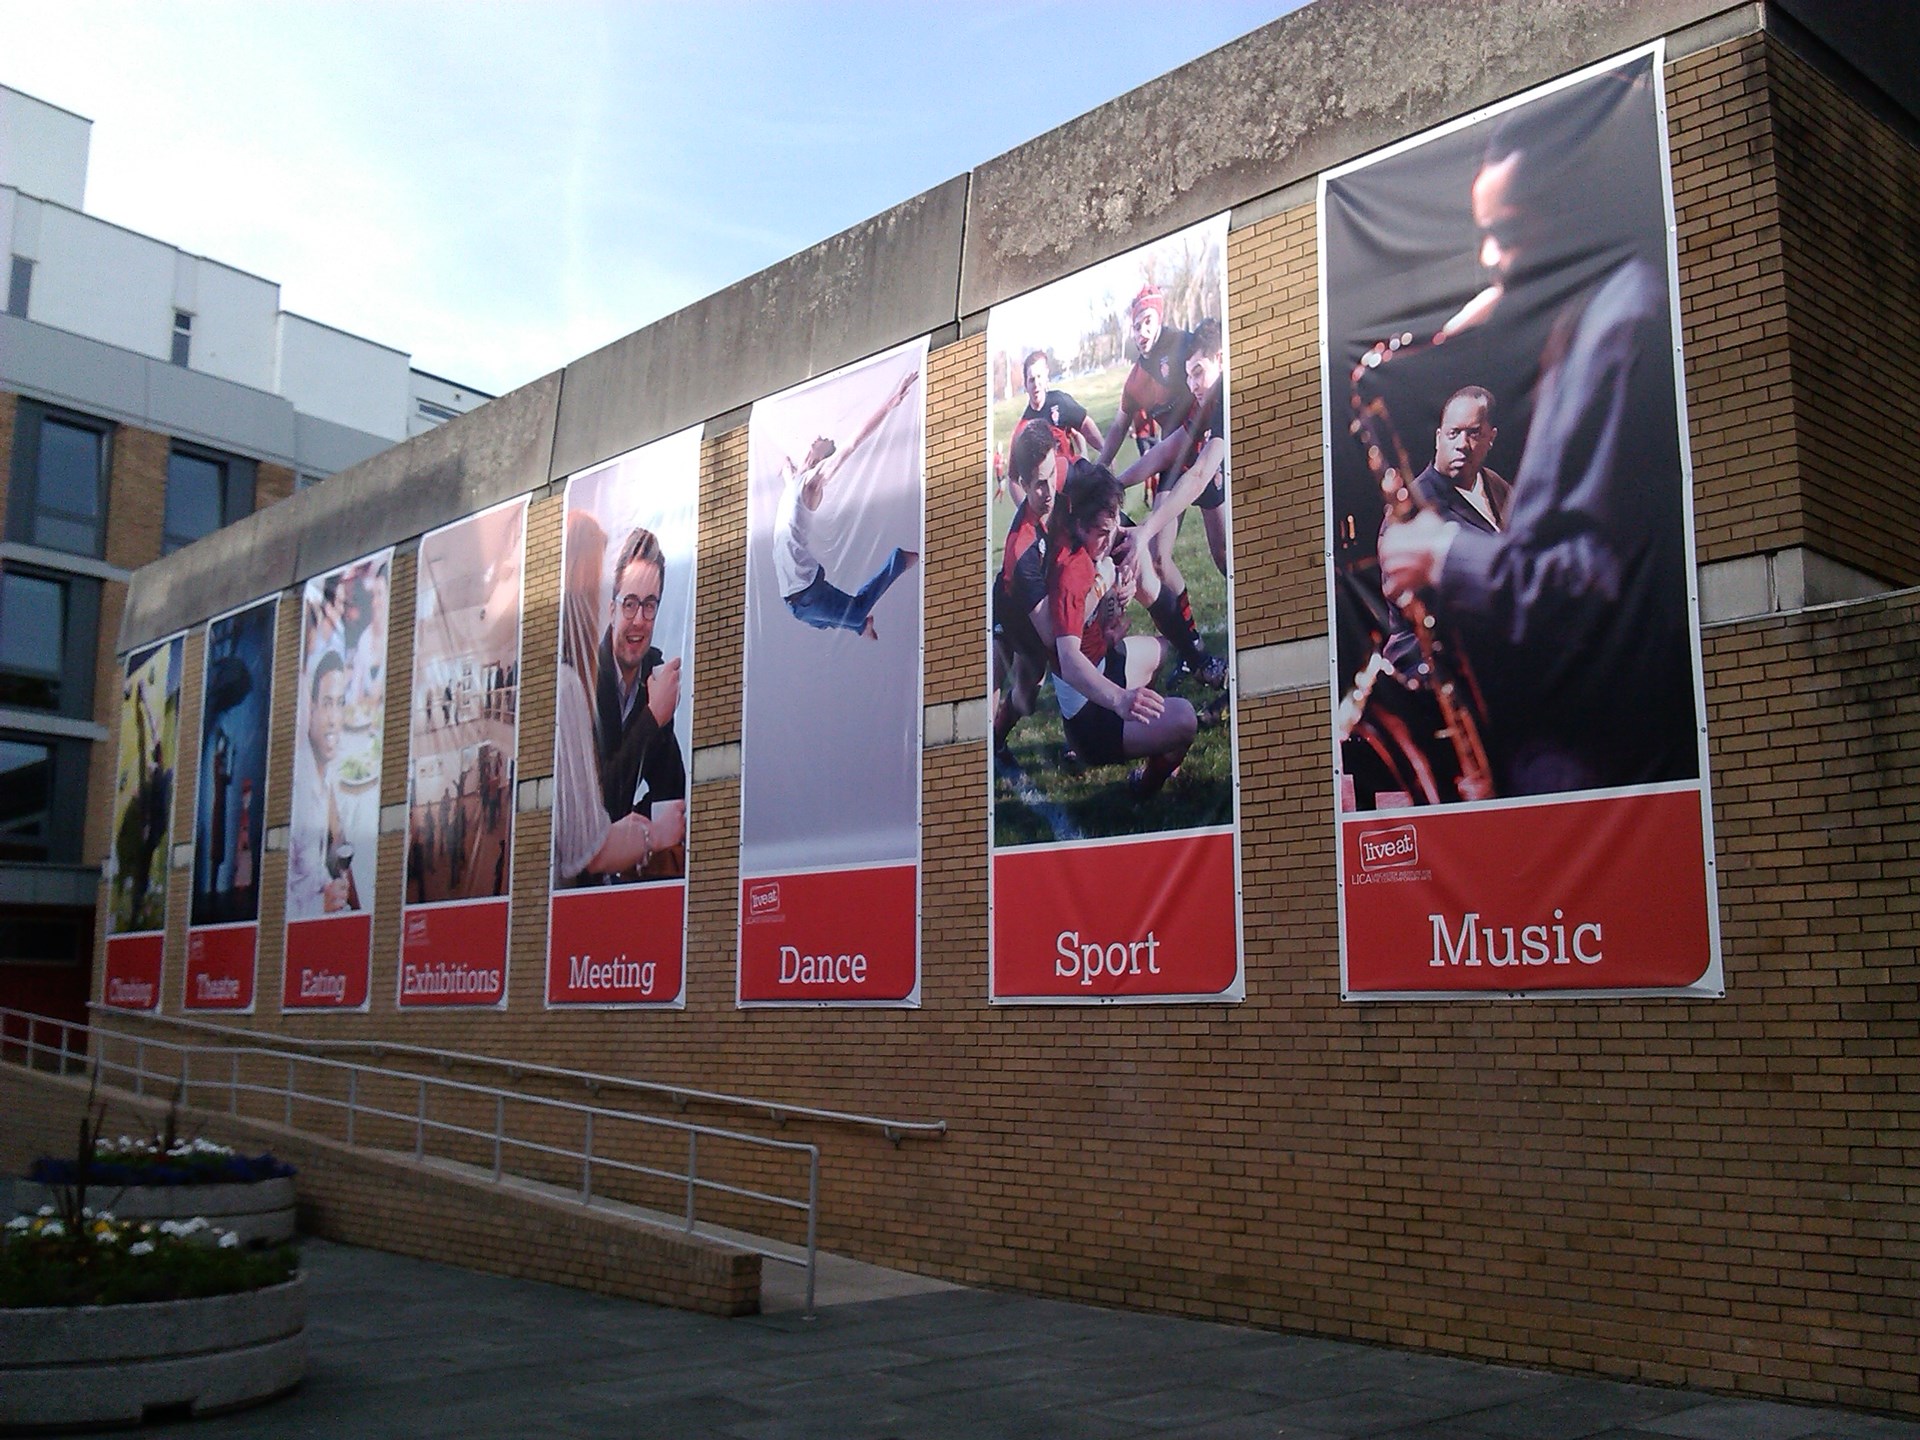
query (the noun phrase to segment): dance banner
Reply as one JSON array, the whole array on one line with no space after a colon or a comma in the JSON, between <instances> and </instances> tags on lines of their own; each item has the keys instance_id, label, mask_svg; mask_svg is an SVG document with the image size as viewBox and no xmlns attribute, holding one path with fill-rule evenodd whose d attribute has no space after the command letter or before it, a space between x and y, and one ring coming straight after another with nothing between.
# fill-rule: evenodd
<instances>
[{"instance_id":1,"label":"dance banner","mask_svg":"<svg viewBox=\"0 0 1920 1440\"><path fill-rule=\"evenodd\" d=\"M397 1004L401 1007L505 1006L511 899L512 847L527 498L521 496L423 535L418 551L410 716L410 769Z\"/></svg>"},{"instance_id":2,"label":"dance banner","mask_svg":"<svg viewBox=\"0 0 1920 1440\"><path fill-rule=\"evenodd\" d=\"M987 568L991 702L989 999L995 1003L1233 1002L1243 998L1236 797L1225 267L1226 217L1222 215L995 307L988 317Z\"/></svg>"},{"instance_id":3,"label":"dance banner","mask_svg":"<svg viewBox=\"0 0 1920 1440\"><path fill-rule=\"evenodd\" d=\"M391 548L308 580L303 589L287 875L283 1008L365 1010L369 1006L370 964L383 753Z\"/></svg>"},{"instance_id":4,"label":"dance banner","mask_svg":"<svg viewBox=\"0 0 1920 1440\"><path fill-rule=\"evenodd\" d=\"M172 835L173 786L177 760L184 635L177 635L129 655L123 672L112 842L107 864L109 900L102 1000L108 1005L133 1011L159 1009Z\"/></svg>"},{"instance_id":5,"label":"dance banner","mask_svg":"<svg viewBox=\"0 0 1920 1440\"><path fill-rule=\"evenodd\" d=\"M750 421L746 632L743 683L738 1004L917 1005L922 708L925 373L928 346L923 339L755 404Z\"/></svg>"},{"instance_id":6,"label":"dance banner","mask_svg":"<svg viewBox=\"0 0 1920 1440\"><path fill-rule=\"evenodd\" d=\"M695 426L570 478L565 501L554 770L553 847L546 985L547 1006L684 1006L688 813L701 429Z\"/></svg>"},{"instance_id":7,"label":"dance banner","mask_svg":"<svg viewBox=\"0 0 1920 1440\"><path fill-rule=\"evenodd\" d=\"M1675 249L1658 44L1411 139L1322 177L1320 213L1329 604L1344 996L1359 999L1542 994L1723 994L1717 925Z\"/></svg>"},{"instance_id":8,"label":"dance banner","mask_svg":"<svg viewBox=\"0 0 1920 1440\"><path fill-rule=\"evenodd\" d=\"M182 1008L250 1013L254 1010L260 894L258 880L265 835L265 804L278 596L210 620L206 628L199 759L194 828L194 863Z\"/></svg>"}]
</instances>

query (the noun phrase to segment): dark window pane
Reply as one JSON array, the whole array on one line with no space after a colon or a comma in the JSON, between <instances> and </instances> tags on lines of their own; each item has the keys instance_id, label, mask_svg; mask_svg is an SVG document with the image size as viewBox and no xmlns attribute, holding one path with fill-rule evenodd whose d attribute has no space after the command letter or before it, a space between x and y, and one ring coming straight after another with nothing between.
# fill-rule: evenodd
<instances>
[{"instance_id":1,"label":"dark window pane","mask_svg":"<svg viewBox=\"0 0 1920 1440\"><path fill-rule=\"evenodd\" d=\"M177 330L172 334L170 360L173 365L184 367L189 366L191 338L189 334Z\"/></svg>"},{"instance_id":2,"label":"dark window pane","mask_svg":"<svg viewBox=\"0 0 1920 1440\"><path fill-rule=\"evenodd\" d=\"M171 551L218 529L223 522L225 465L196 456L176 453L169 457L165 518L164 550Z\"/></svg>"},{"instance_id":3,"label":"dark window pane","mask_svg":"<svg viewBox=\"0 0 1920 1440\"><path fill-rule=\"evenodd\" d=\"M11 266L7 305L7 313L20 318L28 318L33 262L23 257L16 255L11 257Z\"/></svg>"},{"instance_id":4,"label":"dark window pane","mask_svg":"<svg viewBox=\"0 0 1920 1440\"><path fill-rule=\"evenodd\" d=\"M64 589L59 583L33 576L11 573L0 575L0 666L56 676L61 669L64 620Z\"/></svg>"},{"instance_id":5,"label":"dark window pane","mask_svg":"<svg viewBox=\"0 0 1920 1440\"><path fill-rule=\"evenodd\" d=\"M103 436L97 431L49 418L44 419L39 427L36 496L39 508L73 520L98 520L101 506L100 484Z\"/></svg>"},{"instance_id":6,"label":"dark window pane","mask_svg":"<svg viewBox=\"0 0 1920 1440\"><path fill-rule=\"evenodd\" d=\"M52 753L48 747L0 739L0 861L42 861L48 859L47 826L52 777Z\"/></svg>"}]
</instances>

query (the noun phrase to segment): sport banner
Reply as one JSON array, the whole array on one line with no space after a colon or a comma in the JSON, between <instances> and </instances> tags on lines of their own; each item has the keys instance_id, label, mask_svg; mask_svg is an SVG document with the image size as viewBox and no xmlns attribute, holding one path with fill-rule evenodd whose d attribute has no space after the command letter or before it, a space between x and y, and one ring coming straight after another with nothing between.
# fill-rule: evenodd
<instances>
[{"instance_id":1,"label":"sport banner","mask_svg":"<svg viewBox=\"0 0 1920 1440\"><path fill-rule=\"evenodd\" d=\"M177 635L129 655L123 673L112 839L107 866L109 892L102 999L107 1005L132 1010L158 1010L164 948L184 637Z\"/></svg>"},{"instance_id":2,"label":"sport banner","mask_svg":"<svg viewBox=\"0 0 1920 1440\"><path fill-rule=\"evenodd\" d=\"M308 580L303 589L288 854L282 1008L364 1010L368 1007L384 728L391 548Z\"/></svg>"},{"instance_id":3,"label":"sport banner","mask_svg":"<svg viewBox=\"0 0 1920 1440\"><path fill-rule=\"evenodd\" d=\"M552 871L545 994L548 1006L680 1006L684 1004L689 776L701 429L696 426L570 478L566 489L555 734Z\"/></svg>"},{"instance_id":4,"label":"sport banner","mask_svg":"<svg viewBox=\"0 0 1920 1440\"><path fill-rule=\"evenodd\" d=\"M741 778L739 1004L916 1004L919 998L919 891L922 701L925 372L928 345L922 339L754 405L750 423L747 588Z\"/></svg>"},{"instance_id":5,"label":"sport banner","mask_svg":"<svg viewBox=\"0 0 1920 1440\"><path fill-rule=\"evenodd\" d=\"M1412 139L1322 178L1320 216L1332 692L1344 993L1350 998L1551 994L1722 994L1714 883L1675 256L1659 48L1657 44Z\"/></svg>"},{"instance_id":6,"label":"sport banner","mask_svg":"<svg viewBox=\"0 0 1920 1440\"><path fill-rule=\"evenodd\" d=\"M260 896L258 881L265 835L265 806L278 596L208 621L205 638L200 747L195 810L191 906L182 1008L252 1013L254 1006Z\"/></svg>"},{"instance_id":7,"label":"sport banner","mask_svg":"<svg viewBox=\"0 0 1920 1440\"><path fill-rule=\"evenodd\" d=\"M1236 1001L1245 993L1240 953L1236 758L1231 711L1233 650L1225 283L1225 215L994 307L988 319L987 571L992 708L989 998L997 1003Z\"/></svg>"},{"instance_id":8,"label":"sport banner","mask_svg":"<svg viewBox=\"0 0 1920 1440\"><path fill-rule=\"evenodd\" d=\"M510 923L514 800L527 498L519 497L423 535L418 551L410 716L410 767L397 1003L401 1007L505 1006Z\"/></svg>"}]
</instances>

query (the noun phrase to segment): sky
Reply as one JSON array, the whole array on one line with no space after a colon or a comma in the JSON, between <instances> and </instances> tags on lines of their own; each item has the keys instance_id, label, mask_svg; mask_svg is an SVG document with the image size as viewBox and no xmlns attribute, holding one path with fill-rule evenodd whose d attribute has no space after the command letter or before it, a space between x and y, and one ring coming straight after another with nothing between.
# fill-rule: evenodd
<instances>
[{"instance_id":1,"label":"sky","mask_svg":"<svg viewBox=\"0 0 1920 1440\"><path fill-rule=\"evenodd\" d=\"M381 0L142 0L0 0L0 82L93 119L87 211L280 283L283 308L410 352L416 367L500 394L950 178L1294 8L1299 0L978 0L964 5L938 0L624 0Z\"/></svg>"}]
</instances>

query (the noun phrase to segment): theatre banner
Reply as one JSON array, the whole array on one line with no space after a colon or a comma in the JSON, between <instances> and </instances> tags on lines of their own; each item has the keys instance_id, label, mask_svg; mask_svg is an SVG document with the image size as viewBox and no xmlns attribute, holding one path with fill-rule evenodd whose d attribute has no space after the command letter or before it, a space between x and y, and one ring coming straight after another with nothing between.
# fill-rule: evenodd
<instances>
[{"instance_id":1,"label":"theatre banner","mask_svg":"<svg viewBox=\"0 0 1920 1440\"><path fill-rule=\"evenodd\" d=\"M1722 994L1719 958L1676 273L1658 44L1412 139L1323 177L1320 203L1328 569L1343 993L1350 998L1550 994Z\"/></svg>"},{"instance_id":2,"label":"theatre banner","mask_svg":"<svg viewBox=\"0 0 1920 1440\"><path fill-rule=\"evenodd\" d=\"M995 307L988 318L987 582L991 695L990 1000L1002 1003L1229 1001L1242 998L1231 659L1233 653L1225 263L1226 217L1222 215Z\"/></svg>"},{"instance_id":3,"label":"theatre banner","mask_svg":"<svg viewBox=\"0 0 1920 1440\"><path fill-rule=\"evenodd\" d=\"M308 580L303 589L288 854L282 1008L365 1010L368 1005L385 715L391 548Z\"/></svg>"},{"instance_id":4,"label":"theatre banner","mask_svg":"<svg viewBox=\"0 0 1920 1440\"><path fill-rule=\"evenodd\" d=\"M527 498L519 497L423 535L418 548L410 717L410 765L397 1003L401 1007L505 1006L511 906L512 847Z\"/></svg>"},{"instance_id":5,"label":"theatre banner","mask_svg":"<svg viewBox=\"0 0 1920 1440\"><path fill-rule=\"evenodd\" d=\"M250 1013L254 1010L260 893L258 881L265 835L265 806L278 596L210 620L206 627L199 759L196 790L191 904L182 1008Z\"/></svg>"},{"instance_id":6,"label":"theatre banner","mask_svg":"<svg viewBox=\"0 0 1920 1440\"><path fill-rule=\"evenodd\" d=\"M552 867L545 994L549 1007L683 1006L684 1002L688 815L701 430L696 426L571 477L566 488L555 734Z\"/></svg>"},{"instance_id":7,"label":"theatre banner","mask_svg":"<svg viewBox=\"0 0 1920 1440\"><path fill-rule=\"evenodd\" d=\"M123 672L112 838L107 867L109 892L102 999L109 1006L135 1010L158 1010L163 963L184 638L178 635L128 655Z\"/></svg>"},{"instance_id":8,"label":"theatre banner","mask_svg":"<svg viewBox=\"0 0 1920 1440\"><path fill-rule=\"evenodd\" d=\"M738 1003L917 1005L922 711L925 370L928 347L923 339L755 404L750 421L746 630L743 686Z\"/></svg>"}]
</instances>

